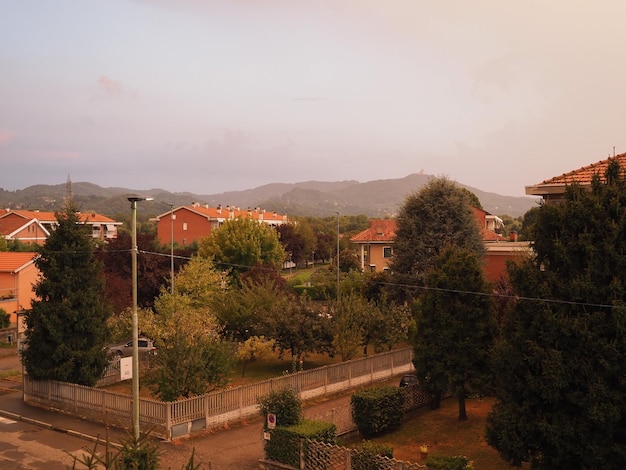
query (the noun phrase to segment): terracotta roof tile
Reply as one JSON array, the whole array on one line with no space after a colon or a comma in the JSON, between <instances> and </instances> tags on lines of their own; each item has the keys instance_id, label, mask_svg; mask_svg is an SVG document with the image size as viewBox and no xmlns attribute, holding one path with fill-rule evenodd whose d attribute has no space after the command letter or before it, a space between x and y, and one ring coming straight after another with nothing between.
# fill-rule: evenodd
<instances>
[{"instance_id":1,"label":"terracotta roof tile","mask_svg":"<svg viewBox=\"0 0 626 470\"><path fill-rule=\"evenodd\" d=\"M591 183L593 176L598 174L602 180L606 170L610 161L616 159L619 163L622 169L626 169L626 153L624 153L583 167L563 174L544 181L535 186L548 185L555 185L562 184L564 185L576 183L583 185L587 185Z\"/></svg>"},{"instance_id":2,"label":"terracotta roof tile","mask_svg":"<svg viewBox=\"0 0 626 470\"><path fill-rule=\"evenodd\" d=\"M35 252L0 252L0 272L14 272L18 270L31 263L39 254Z\"/></svg>"},{"instance_id":3,"label":"terracotta roof tile","mask_svg":"<svg viewBox=\"0 0 626 470\"><path fill-rule=\"evenodd\" d=\"M391 242L395 239L396 233L396 220L390 219L376 219L370 221L370 227L367 229L357 234L350 239L351 241L356 243L361 242L370 242L374 243Z\"/></svg>"}]
</instances>

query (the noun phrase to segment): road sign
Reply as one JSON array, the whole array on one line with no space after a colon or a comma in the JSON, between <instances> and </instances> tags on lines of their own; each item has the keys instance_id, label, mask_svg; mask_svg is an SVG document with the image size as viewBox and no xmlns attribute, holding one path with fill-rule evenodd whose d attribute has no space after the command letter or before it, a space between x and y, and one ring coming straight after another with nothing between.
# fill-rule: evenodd
<instances>
[{"instance_id":1,"label":"road sign","mask_svg":"<svg viewBox=\"0 0 626 470\"><path fill-rule=\"evenodd\" d=\"M267 425L269 429L274 429L276 425L276 415L272 413L268 413L267 420Z\"/></svg>"}]
</instances>

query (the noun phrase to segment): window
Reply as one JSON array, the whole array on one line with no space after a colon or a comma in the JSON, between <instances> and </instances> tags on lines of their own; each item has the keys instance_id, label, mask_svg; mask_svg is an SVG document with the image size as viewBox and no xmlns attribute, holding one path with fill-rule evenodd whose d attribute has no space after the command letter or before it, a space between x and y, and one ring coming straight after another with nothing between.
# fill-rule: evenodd
<instances>
[{"instance_id":1,"label":"window","mask_svg":"<svg viewBox=\"0 0 626 470\"><path fill-rule=\"evenodd\" d=\"M183 246L186 246L187 244L187 239L185 236L183 239Z\"/></svg>"},{"instance_id":2,"label":"window","mask_svg":"<svg viewBox=\"0 0 626 470\"><path fill-rule=\"evenodd\" d=\"M182 226L182 230L185 231L187 231L187 222L183 222Z\"/></svg>"},{"instance_id":3,"label":"window","mask_svg":"<svg viewBox=\"0 0 626 470\"><path fill-rule=\"evenodd\" d=\"M391 258L393 254L392 249L393 248L389 246L385 246L384 248L383 246L383 258Z\"/></svg>"}]
</instances>

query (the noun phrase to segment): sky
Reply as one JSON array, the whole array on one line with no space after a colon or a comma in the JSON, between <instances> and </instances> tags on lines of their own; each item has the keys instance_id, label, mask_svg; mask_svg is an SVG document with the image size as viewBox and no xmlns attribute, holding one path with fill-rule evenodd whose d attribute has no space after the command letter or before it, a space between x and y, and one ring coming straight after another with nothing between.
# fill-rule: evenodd
<instances>
[{"instance_id":1,"label":"sky","mask_svg":"<svg viewBox=\"0 0 626 470\"><path fill-rule=\"evenodd\" d=\"M524 0L224 0L21 0L0 2L0 189L15 190L38 184L64 184L66 180L142 190L155 188L206 195L254 188L270 183L395 179L415 173L443 176L480 190L521 197L528 186L626 151L626 3L622 0Z\"/></svg>"}]
</instances>

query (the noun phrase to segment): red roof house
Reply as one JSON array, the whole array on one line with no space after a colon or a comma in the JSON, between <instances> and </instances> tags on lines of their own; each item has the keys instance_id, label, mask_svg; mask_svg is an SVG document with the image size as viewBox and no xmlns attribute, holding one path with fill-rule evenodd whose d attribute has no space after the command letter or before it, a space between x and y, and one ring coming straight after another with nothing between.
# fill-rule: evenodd
<instances>
[{"instance_id":1,"label":"red roof house","mask_svg":"<svg viewBox=\"0 0 626 470\"><path fill-rule=\"evenodd\" d=\"M169 245L173 239L175 243L184 246L189 245L200 238L209 236L214 229L222 225L225 221L240 218L250 218L272 226L278 226L288 222L287 216L257 208L243 210L238 207L232 206L223 207L220 205L216 207L194 203L194 204L175 208L156 217L157 227L157 235L162 245Z\"/></svg>"},{"instance_id":2,"label":"red roof house","mask_svg":"<svg viewBox=\"0 0 626 470\"><path fill-rule=\"evenodd\" d=\"M38 280L40 275L39 271L34 262L38 254L34 252L0 252L0 307L11 315L11 322L17 322L17 313L30 308L31 302L35 297L33 286Z\"/></svg>"}]
</instances>

